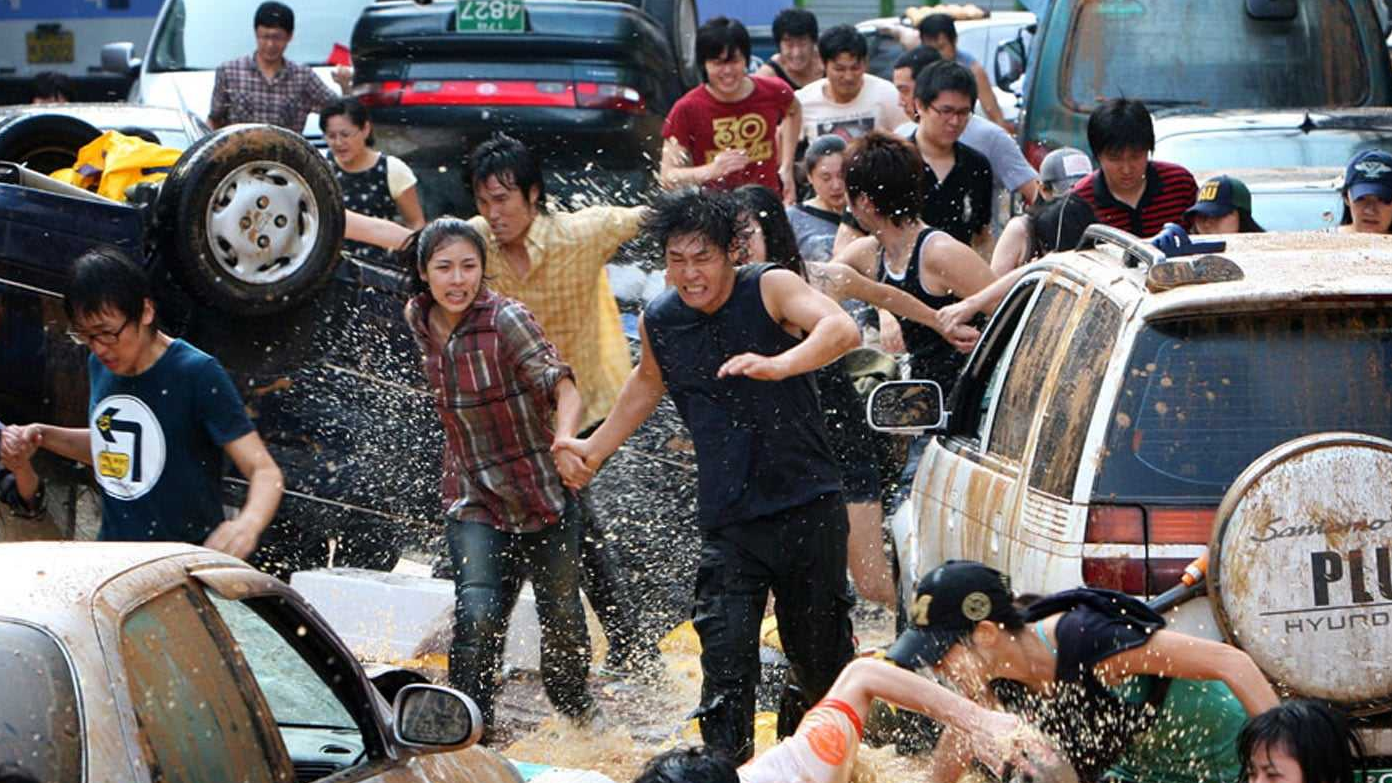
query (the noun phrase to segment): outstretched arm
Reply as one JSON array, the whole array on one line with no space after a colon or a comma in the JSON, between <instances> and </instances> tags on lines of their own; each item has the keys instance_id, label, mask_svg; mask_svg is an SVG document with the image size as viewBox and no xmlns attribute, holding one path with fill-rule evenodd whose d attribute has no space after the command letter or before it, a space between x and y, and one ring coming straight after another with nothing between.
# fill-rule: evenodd
<instances>
[{"instance_id":1,"label":"outstretched arm","mask_svg":"<svg viewBox=\"0 0 1392 783\"><path fill-rule=\"evenodd\" d=\"M859 345L860 335L854 321L830 298L818 292L793 272L779 269L765 272L759 280L763 304L773 320L787 327L791 326L806 335L796 346L774 356L746 353L735 356L726 361L718 371L718 377L741 375L761 380L778 380L810 372L828 364Z\"/></svg>"},{"instance_id":2,"label":"outstretched arm","mask_svg":"<svg viewBox=\"0 0 1392 783\"><path fill-rule=\"evenodd\" d=\"M1025 267L1019 267L997 279L988 286L973 294L964 298L960 302L941 309L939 313L945 328L951 328L968 322L978 313L993 314L1005 296L1025 274Z\"/></svg>"},{"instance_id":3,"label":"outstretched arm","mask_svg":"<svg viewBox=\"0 0 1392 783\"><path fill-rule=\"evenodd\" d=\"M1226 684L1242 704L1249 716L1255 716L1278 704L1277 694L1247 653L1233 646L1172 631L1158 630L1144 645L1109 657L1093 667L1100 674L1123 677L1134 674L1149 674L1167 677L1200 680L1220 680Z\"/></svg>"},{"instance_id":4,"label":"outstretched arm","mask_svg":"<svg viewBox=\"0 0 1392 783\"><path fill-rule=\"evenodd\" d=\"M937 311L902 290L871 280L847 265L812 262L807 265L813 285L836 300L857 299L888 310L895 315L913 320L937 331L959 350L970 350L980 335L973 327L963 326L953 330L943 330Z\"/></svg>"}]
</instances>

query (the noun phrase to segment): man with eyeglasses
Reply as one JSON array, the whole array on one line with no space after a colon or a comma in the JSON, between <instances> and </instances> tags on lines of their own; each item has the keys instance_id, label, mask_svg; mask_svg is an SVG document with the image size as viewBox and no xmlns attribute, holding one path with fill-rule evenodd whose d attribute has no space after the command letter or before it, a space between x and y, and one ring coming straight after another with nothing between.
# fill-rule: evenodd
<instances>
[{"instance_id":1,"label":"man with eyeglasses","mask_svg":"<svg viewBox=\"0 0 1392 783\"><path fill-rule=\"evenodd\" d=\"M77 259L64 304L72 328L68 336L89 348L89 426L74 428L40 424L5 427L0 436L0 460L18 475L26 472L37 449L44 448L64 458L92 465L102 496L101 541L174 541L200 544L243 559L252 553L278 507L283 489L282 475L251 423L231 379L215 359L182 340L169 337L156 327L154 306L146 273L118 250L94 248ZM221 486L225 454L248 482L245 504L230 519L224 515Z\"/></svg>"}]
</instances>

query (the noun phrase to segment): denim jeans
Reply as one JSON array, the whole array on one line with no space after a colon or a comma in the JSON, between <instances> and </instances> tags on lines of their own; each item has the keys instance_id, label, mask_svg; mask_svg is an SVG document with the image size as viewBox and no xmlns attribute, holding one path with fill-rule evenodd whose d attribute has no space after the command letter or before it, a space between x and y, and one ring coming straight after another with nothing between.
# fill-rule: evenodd
<instances>
[{"instance_id":1,"label":"denim jeans","mask_svg":"<svg viewBox=\"0 0 1392 783\"><path fill-rule=\"evenodd\" d=\"M493 724L495 695L509 619L523 580L531 577L541 635L541 671L545 691L558 712L575 717L589 709L593 702L586 686L591 650L580 593L580 525L578 504L571 497L560 523L535 533L508 533L483 523L448 520L446 534L454 571L456 600L454 635L449 658L449 684L472 697L481 709L486 727Z\"/></svg>"}]
</instances>

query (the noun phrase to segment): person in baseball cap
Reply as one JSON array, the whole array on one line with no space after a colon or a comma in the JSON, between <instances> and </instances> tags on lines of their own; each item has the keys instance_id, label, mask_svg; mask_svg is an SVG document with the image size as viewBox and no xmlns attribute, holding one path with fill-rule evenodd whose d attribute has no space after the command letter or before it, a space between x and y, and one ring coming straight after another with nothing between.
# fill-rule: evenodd
<instances>
[{"instance_id":1,"label":"person in baseball cap","mask_svg":"<svg viewBox=\"0 0 1392 783\"><path fill-rule=\"evenodd\" d=\"M950 560L925 575L918 584L914 598L907 611L913 626L902 632L885 656L904 667L912 670L939 665L952 646L971 634L979 622L988 620L1016 628L1023 625L1020 613L1014 606L1008 576L978 562Z\"/></svg>"},{"instance_id":2,"label":"person in baseball cap","mask_svg":"<svg viewBox=\"0 0 1392 783\"><path fill-rule=\"evenodd\" d=\"M1360 152L1351 159L1346 169L1343 191L1345 204L1340 231L1352 233L1392 234L1392 155L1378 148Z\"/></svg>"},{"instance_id":3,"label":"person in baseball cap","mask_svg":"<svg viewBox=\"0 0 1392 783\"><path fill-rule=\"evenodd\" d=\"M1050 152L1040 164L1039 178L1043 188L1042 197L1047 200L1055 199L1065 194L1079 181L1092 171L1092 163L1087 154L1077 148L1063 147Z\"/></svg>"},{"instance_id":4,"label":"person in baseball cap","mask_svg":"<svg viewBox=\"0 0 1392 783\"><path fill-rule=\"evenodd\" d=\"M1196 203L1184 213L1193 220L1194 234L1260 233L1265 231L1252 217L1252 201L1249 189L1241 180L1225 175L1209 178L1200 186Z\"/></svg>"}]
</instances>

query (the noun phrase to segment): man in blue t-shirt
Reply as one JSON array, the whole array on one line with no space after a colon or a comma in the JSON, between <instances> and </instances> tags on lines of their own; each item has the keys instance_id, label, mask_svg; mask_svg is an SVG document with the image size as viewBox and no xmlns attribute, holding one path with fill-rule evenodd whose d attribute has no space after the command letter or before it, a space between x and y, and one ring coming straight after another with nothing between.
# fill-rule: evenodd
<instances>
[{"instance_id":1,"label":"man in blue t-shirt","mask_svg":"<svg viewBox=\"0 0 1392 783\"><path fill-rule=\"evenodd\" d=\"M98 248L81 255L74 264L73 279L64 301L73 339L91 349L88 365L90 383L88 427L68 428L42 424L6 428L0 438L0 452L6 463L27 463L39 447L92 466L103 495L100 541L179 541L200 544L242 558L250 555L279 505L283 483L281 473L245 413L242 402L226 371L209 355L157 329L149 282L143 270L118 251ZM224 453L248 481L247 502L231 519L223 514L221 486Z\"/></svg>"}]
</instances>

